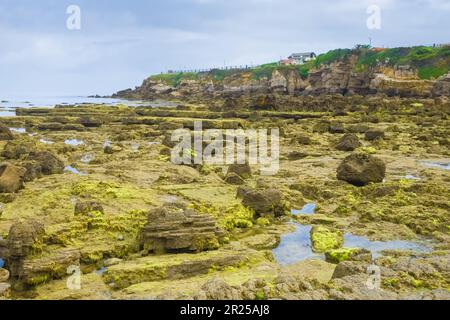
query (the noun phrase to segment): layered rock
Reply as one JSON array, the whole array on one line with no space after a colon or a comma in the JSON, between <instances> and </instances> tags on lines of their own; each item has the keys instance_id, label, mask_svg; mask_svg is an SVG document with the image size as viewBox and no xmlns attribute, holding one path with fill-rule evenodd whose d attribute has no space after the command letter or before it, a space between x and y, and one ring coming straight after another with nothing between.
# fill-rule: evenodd
<instances>
[{"instance_id":1,"label":"layered rock","mask_svg":"<svg viewBox=\"0 0 450 320\"><path fill-rule=\"evenodd\" d=\"M24 260L20 275L19 276L20 281L25 284L31 286L35 286L53 279L60 279L68 275L68 271L70 267L76 267L80 265L80 251L75 249L62 249L49 253L51 254L37 258Z\"/></svg>"},{"instance_id":2,"label":"layered rock","mask_svg":"<svg viewBox=\"0 0 450 320\"><path fill-rule=\"evenodd\" d=\"M432 92L434 97L435 96L450 96L450 71L448 74L442 77L435 83Z\"/></svg>"},{"instance_id":3,"label":"layered rock","mask_svg":"<svg viewBox=\"0 0 450 320\"><path fill-rule=\"evenodd\" d=\"M39 245L42 241L44 233L44 228L42 224L36 221L31 220L27 221L21 221L12 225L9 232L7 241L8 257L7 256L8 267L12 277L17 279L22 273L23 263L27 256L39 250Z\"/></svg>"},{"instance_id":4,"label":"layered rock","mask_svg":"<svg viewBox=\"0 0 450 320\"><path fill-rule=\"evenodd\" d=\"M198 252L208 250L213 250L219 248L219 240L223 235L222 231L217 227L214 218L206 215L201 215L181 204L167 204L159 208L150 211L148 217L148 221L140 236L140 247L146 251L155 253L174 252Z\"/></svg>"}]
</instances>

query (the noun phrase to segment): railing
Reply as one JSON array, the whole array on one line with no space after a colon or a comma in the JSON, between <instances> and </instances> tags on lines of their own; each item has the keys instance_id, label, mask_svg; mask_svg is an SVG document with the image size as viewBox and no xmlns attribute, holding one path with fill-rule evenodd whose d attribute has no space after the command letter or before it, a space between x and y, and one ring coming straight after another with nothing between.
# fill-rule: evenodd
<instances>
[{"instance_id":1,"label":"railing","mask_svg":"<svg viewBox=\"0 0 450 320\"><path fill-rule=\"evenodd\" d=\"M257 65L250 64L252 65L229 66L219 67L214 67L206 69L188 69L172 70L168 70L167 74L168 73L170 74L185 73L208 73L214 70L231 71L235 70L237 71L242 70L246 70L251 69L257 67Z\"/></svg>"}]
</instances>

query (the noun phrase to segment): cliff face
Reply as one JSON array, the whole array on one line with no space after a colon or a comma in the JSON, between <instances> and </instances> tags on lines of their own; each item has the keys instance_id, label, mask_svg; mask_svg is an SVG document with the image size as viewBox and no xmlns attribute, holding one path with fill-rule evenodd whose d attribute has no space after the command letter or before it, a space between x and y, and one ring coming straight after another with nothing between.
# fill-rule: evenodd
<instances>
[{"instance_id":1,"label":"cliff face","mask_svg":"<svg viewBox=\"0 0 450 320\"><path fill-rule=\"evenodd\" d=\"M270 77L263 77L255 80L250 72L244 71L228 76L218 81L210 75L204 74L193 80L183 80L175 85L162 81L157 81L150 78L144 81L141 87L118 92L115 96L119 97L149 99L165 96L179 98L212 97L216 95L263 93L274 93L290 95L309 95L332 94L353 95L384 94L390 96L427 98L441 96L450 96L450 73L436 80L419 80L416 70L408 65L391 67L382 65L359 72L355 72L358 57L353 55L344 59L310 70L306 79L302 78L298 73L292 70L285 72L274 70Z\"/></svg>"}]
</instances>

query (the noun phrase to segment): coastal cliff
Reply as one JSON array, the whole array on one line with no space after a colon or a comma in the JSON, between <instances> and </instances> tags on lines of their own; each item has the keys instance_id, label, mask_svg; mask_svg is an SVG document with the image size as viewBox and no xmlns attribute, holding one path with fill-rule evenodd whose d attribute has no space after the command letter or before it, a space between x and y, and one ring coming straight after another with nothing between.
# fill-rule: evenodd
<instances>
[{"instance_id":1,"label":"coastal cliff","mask_svg":"<svg viewBox=\"0 0 450 320\"><path fill-rule=\"evenodd\" d=\"M140 87L124 90L117 93L113 97L131 98L135 99L174 98L184 97L195 98L205 98L232 94L273 93L297 96L302 95L313 95L328 94L357 95L382 94L389 96L428 98L443 96L450 96L450 48L415 47L411 48L379 49L338 49L319 56L316 60L303 65L289 66L283 66L276 63L263 65L252 69L234 70L212 70L208 72L196 73L179 73L155 75L146 79Z\"/></svg>"}]
</instances>

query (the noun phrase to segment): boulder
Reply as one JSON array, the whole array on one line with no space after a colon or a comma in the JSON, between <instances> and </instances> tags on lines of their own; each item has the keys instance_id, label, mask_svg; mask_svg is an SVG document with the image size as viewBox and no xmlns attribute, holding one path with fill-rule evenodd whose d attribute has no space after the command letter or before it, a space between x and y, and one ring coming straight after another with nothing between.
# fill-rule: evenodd
<instances>
[{"instance_id":1,"label":"boulder","mask_svg":"<svg viewBox=\"0 0 450 320\"><path fill-rule=\"evenodd\" d=\"M233 164L229 166L228 170L228 174L234 173L244 179L248 179L252 177L252 173L251 168L249 164Z\"/></svg>"},{"instance_id":2,"label":"boulder","mask_svg":"<svg viewBox=\"0 0 450 320\"><path fill-rule=\"evenodd\" d=\"M282 196L281 192L275 189L267 189L265 190L249 190L242 195L243 197L242 204L254 210L257 216L262 216L271 215L277 217L284 215L286 211L285 205L282 200Z\"/></svg>"},{"instance_id":3,"label":"boulder","mask_svg":"<svg viewBox=\"0 0 450 320\"><path fill-rule=\"evenodd\" d=\"M336 149L342 151L353 151L358 148L362 146L362 145L358 138L355 134L345 134L340 140L338 144L336 145Z\"/></svg>"},{"instance_id":4,"label":"boulder","mask_svg":"<svg viewBox=\"0 0 450 320\"><path fill-rule=\"evenodd\" d=\"M48 151L40 151L36 152L31 152L27 158L28 161L34 161L36 164L36 169L44 175L61 174L63 173L65 167L64 162L52 153Z\"/></svg>"},{"instance_id":5,"label":"boulder","mask_svg":"<svg viewBox=\"0 0 450 320\"><path fill-rule=\"evenodd\" d=\"M24 178L26 171L26 169L6 163L1 165L0 166L0 193L14 193L23 188L23 184Z\"/></svg>"},{"instance_id":6,"label":"boulder","mask_svg":"<svg viewBox=\"0 0 450 320\"><path fill-rule=\"evenodd\" d=\"M75 215L86 215L93 212L99 212L103 214L104 212L102 205L94 201L78 201L75 205Z\"/></svg>"},{"instance_id":7,"label":"boulder","mask_svg":"<svg viewBox=\"0 0 450 320\"><path fill-rule=\"evenodd\" d=\"M214 250L219 248L219 240L223 235L222 231L216 226L215 220L211 216L199 214L193 210L187 209L185 205L178 203L170 203L158 208L150 211L148 217L148 221L140 236L140 247L146 251L158 253L171 252L198 252L210 250Z\"/></svg>"},{"instance_id":8,"label":"boulder","mask_svg":"<svg viewBox=\"0 0 450 320\"><path fill-rule=\"evenodd\" d=\"M0 124L0 141L4 141L13 140L14 136L10 129L4 125L2 124Z\"/></svg>"},{"instance_id":9,"label":"boulder","mask_svg":"<svg viewBox=\"0 0 450 320\"><path fill-rule=\"evenodd\" d=\"M372 129L365 132L365 139L368 141L374 141L379 139L383 139L385 135L384 131L380 130L379 130Z\"/></svg>"},{"instance_id":10,"label":"boulder","mask_svg":"<svg viewBox=\"0 0 450 320\"><path fill-rule=\"evenodd\" d=\"M325 227L319 226L314 226L311 230L310 235L312 246L313 251L316 252L323 253L331 250L340 248L344 243L344 238L342 232L337 230L332 230Z\"/></svg>"},{"instance_id":11,"label":"boulder","mask_svg":"<svg viewBox=\"0 0 450 320\"><path fill-rule=\"evenodd\" d=\"M225 182L232 185L243 185L245 184L245 180L240 176L237 174L233 172L229 173L228 173L225 179Z\"/></svg>"},{"instance_id":12,"label":"boulder","mask_svg":"<svg viewBox=\"0 0 450 320\"><path fill-rule=\"evenodd\" d=\"M337 179L350 183L356 186L364 186L370 183L380 183L384 180L386 172L386 166L382 160L369 154L360 153L356 153L345 158L338 168L337 171Z\"/></svg>"}]
</instances>

